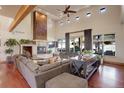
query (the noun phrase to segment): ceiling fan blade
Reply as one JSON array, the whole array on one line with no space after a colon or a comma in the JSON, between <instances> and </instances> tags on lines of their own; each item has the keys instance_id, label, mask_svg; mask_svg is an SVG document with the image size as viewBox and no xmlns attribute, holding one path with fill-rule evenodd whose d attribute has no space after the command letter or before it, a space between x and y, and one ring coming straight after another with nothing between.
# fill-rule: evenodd
<instances>
[{"instance_id":1,"label":"ceiling fan blade","mask_svg":"<svg viewBox=\"0 0 124 93\"><path fill-rule=\"evenodd\" d=\"M69 11L68 10L70 7L70 5L68 5L65 10L65 11Z\"/></svg>"},{"instance_id":2,"label":"ceiling fan blade","mask_svg":"<svg viewBox=\"0 0 124 93\"><path fill-rule=\"evenodd\" d=\"M70 17L69 13L68 12L67 16Z\"/></svg>"},{"instance_id":3,"label":"ceiling fan blade","mask_svg":"<svg viewBox=\"0 0 124 93\"><path fill-rule=\"evenodd\" d=\"M76 11L70 10L67 11L70 13L76 13Z\"/></svg>"}]
</instances>

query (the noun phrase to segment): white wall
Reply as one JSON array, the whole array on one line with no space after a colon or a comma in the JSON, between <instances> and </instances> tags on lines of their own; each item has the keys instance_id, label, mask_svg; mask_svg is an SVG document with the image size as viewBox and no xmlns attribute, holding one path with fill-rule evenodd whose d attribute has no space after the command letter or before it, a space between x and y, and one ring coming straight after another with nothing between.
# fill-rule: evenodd
<instances>
[{"instance_id":1,"label":"white wall","mask_svg":"<svg viewBox=\"0 0 124 93\"><path fill-rule=\"evenodd\" d=\"M5 53L5 49L8 48L4 46L5 41L10 38L14 38L18 40L23 38L24 39L28 39L32 40L32 36L31 23L31 14L29 14L19 25L15 28L13 32L9 32L8 29L9 26L12 21L13 20L9 21L11 20L7 18L3 20L3 24L4 23L2 27L4 26L3 30L2 28L1 30L0 34L1 32L1 42L2 40L1 44L1 48L0 46L1 50L0 60L1 58L1 60L5 60L7 55ZM18 47L15 47L14 50L15 50L14 54L19 53Z\"/></svg>"},{"instance_id":2,"label":"white wall","mask_svg":"<svg viewBox=\"0 0 124 93\"><path fill-rule=\"evenodd\" d=\"M78 13L75 15L72 15L70 21L71 19L71 23L66 23L63 25L62 26L58 24L57 29L56 36L57 39L66 37L65 36L65 33L68 32L78 31L86 29L92 29L92 33L93 35L98 34L104 34L115 33L116 35L116 56L118 56L122 58L124 58L124 52L122 52L123 50L124 45L123 42L124 38L124 34L122 34L122 25L120 20L122 19L120 19L121 13L121 6L104 6L108 8L107 9L106 13L102 14L99 13L99 8L102 6L92 6L91 8L82 10ZM92 16L88 18L87 18L85 14L87 13L85 12L91 12L92 14ZM78 21L75 20L76 15L81 16L80 17L80 20ZM66 22L66 19L63 19L64 22Z\"/></svg>"},{"instance_id":3,"label":"white wall","mask_svg":"<svg viewBox=\"0 0 124 93\"><path fill-rule=\"evenodd\" d=\"M77 21L73 18L77 16L74 15L70 18L71 22L72 23L67 24L69 23L67 23L63 25L62 26L58 24L57 38L60 38L65 36L63 35L67 32L80 31L80 30L89 29L91 28L93 30L93 34L100 34L105 33L118 32L116 31L120 30L120 17L121 9L120 11L121 7L119 6L106 6L107 8L107 12L103 14L100 14L98 10L101 7L99 6L94 6L88 9L83 10L76 14L77 15L79 15L81 17L79 21ZM88 19L85 15L87 11L92 13L92 16L89 18ZM66 19L63 19L64 22L66 22Z\"/></svg>"},{"instance_id":4,"label":"white wall","mask_svg":"<svg viewBox=\"0 0 124 93\"><path fill-rule=\"evenodd\" d=\"M55 39L63 38L65 37L65 33L67 32L78 31L86 29L92 29L93 33L94 36L94 34L98 34L115 33L116 35L116 56L118 56L122 58L124 58L124 48L123 50L124 44L123 45L124 35L124 25L121 24L120 19L121 10L121 6L106 6L107 8L107 12L104 14L100 14L98 10L101 7L99 6L94 6L88 9L85 9L81 11L75 15L72 16L71 19L72 22L68 24L67 23L62 26L59 25L57 21L57 23L48 16L47 27L48 33L48 41L57 40ZM5 60L6 56L5 52L4 54L5 49L4 42L9 38L14 38L19 39L23 38L28 39L32 39L32 19L31 14L29 14L14 30L13 32L8 32L7 28L12 20L13 19L1 18L0 18L3 23L4 27L3 25L1 29L0 27L1 43L2 43L0 49L0 59ZM90 18L86 18L85 14L86 14L87 10L88 11L92 13L92 15ZM79 21L75 21L74 18L77 14L78 15L81 17ZM64 18L63 20L65 22L66 22ZM17 50L16 52L18 52Z\"/></svg>"},{"instance_id":5,"label":"white wall","mask_svg":"<svg viewBox=\"0 0 124 93\"><path fill-rule=\"evenodd\" d=\"M1 29L0 30L0 36L2 43L1 41L0 54L0 60L5 60L7 55L6 56L5 51L6 47L4 45L5 41L10 38L14 38L18 40L21 39L28 39L33 40L33 29L32 20L33 22L32 17L32 13L29 14L29 15L25 17L19 25L15 28L13 32L9 32L8 29L7 29L12 21L13 20L8 18L4 17L6 18L1 18L2 22L2 24L3 24ZM55 36L54 35L55 31L55 27L54 22L51 18L48 17L47 22L47 37L48 41L51 41L55 40ZM15 49L15 50L14 54L18 54L19 52L18 47L13 48ZM35 51L34 53L36 54ZM35 47L34 49L36 49Z\"/></svg>"},{"instance_id":6,"label":"white wall","mask_svg":"<svg viewBox=\"0 0 124 93\"><path fill-rule=\"evenodd\" d=\"M54 41L55 39L55 24L54 20L53 20L49 17L48 16L47 23L47 40L50 41Z\"/></svg>"}]
</instances>

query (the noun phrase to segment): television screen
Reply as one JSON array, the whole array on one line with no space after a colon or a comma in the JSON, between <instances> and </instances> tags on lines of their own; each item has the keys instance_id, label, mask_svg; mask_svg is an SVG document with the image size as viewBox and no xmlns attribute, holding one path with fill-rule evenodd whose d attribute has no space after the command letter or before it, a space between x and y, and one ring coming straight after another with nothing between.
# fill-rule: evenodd
<instances>
[{"instance_id":1,"label":"television screen","mask_svg":"<svg viewBox=\"0 0 124 93\"><path fill-rule=\"evenodd\" d=\"M38 46L37 49L37 54L42 54L46 53L46 47L44 46Z\"/></svg>"},{"instance_id":2,"label":"television screen","mask_svg":"<svg viewBox=\"0 0 124 93\"><path fill-rule=\"evenodd\" d=\"M53 41L54 42L49 42L48 44L48 48L52 48L57 47L57 42Z\"/></svg>"}]
</instances>

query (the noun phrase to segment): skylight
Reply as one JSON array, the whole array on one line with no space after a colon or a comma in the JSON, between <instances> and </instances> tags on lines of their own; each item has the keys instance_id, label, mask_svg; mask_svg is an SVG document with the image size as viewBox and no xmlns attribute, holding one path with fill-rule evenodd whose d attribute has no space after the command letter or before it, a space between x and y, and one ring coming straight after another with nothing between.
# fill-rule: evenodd
<instances>
[{"instance_id":1,"label":"skylight","mask_svg":"<svg viewBox=\"0 0 124 93\"><path fill-rule=\"evenodd\" d=\"M107 8L103 7L101 8L100 9L100 13L102 13L106 12Z\"/></svg>"},{"instance_id":2,"label":"skylight","mask_svg":"<svg viewBox=\"0 0 124 93\"><path fill-rule=\"evenodd\" d=\"M90 17L91 15L90 11L89 13L88 11L86 14L87 17Z\"/></svg>"},{"instance_id":3,"label":"skylight","mask_svg":"<svg viewBox=\"0 0 124 93\"><path fill-rule=\"evenodd\" d=\"M77 15L76 20L79 20L81 18L78 16Z\"/></svg>"}]
</instances>

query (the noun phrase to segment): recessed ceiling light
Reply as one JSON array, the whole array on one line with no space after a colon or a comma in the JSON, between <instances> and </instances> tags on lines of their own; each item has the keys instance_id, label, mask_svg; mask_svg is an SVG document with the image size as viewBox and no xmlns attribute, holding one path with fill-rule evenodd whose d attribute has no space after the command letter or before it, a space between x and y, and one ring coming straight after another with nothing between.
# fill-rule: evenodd
<instances>
[{"instance_id":1,"label":"recessed ceiling light","mask_svg":"<svg viewBox=\"0 0 124 93\"><path fill-rule=\"evenodd\" d=\"M90 17L91 15L90 11L89 13L88 11L86 14L87 17Z\"/></svg>"},{"instance_id":2,"label":"recessed ceiling light","mask_svg":"<svg viewBox=\"0 0 124 93\"><path fill-rule=\"evenodd\" d=\"M76 20L79 20L81 18L78 16L77 15Z\"/></svg>"},{"instance_id":3,"label":"recessed ceiling light","mask_svg":"<svg viewBox=\"0 0 124 93\"><path fill-rule=\"evenodd\" d=\"M100 9L100 13L102 13L106 12L107 8L103 7L101 8Z\"/></svg>"},{"instance_id":4,"label":"recessed ceiling light","mask_svg":"<svg viewBox=\"0 0 124 93\"><path fill-rule=\"evenodd\" d=\"M2 6L0 6L0 11L2 8Z\"/></svg>"}]
</instances>

